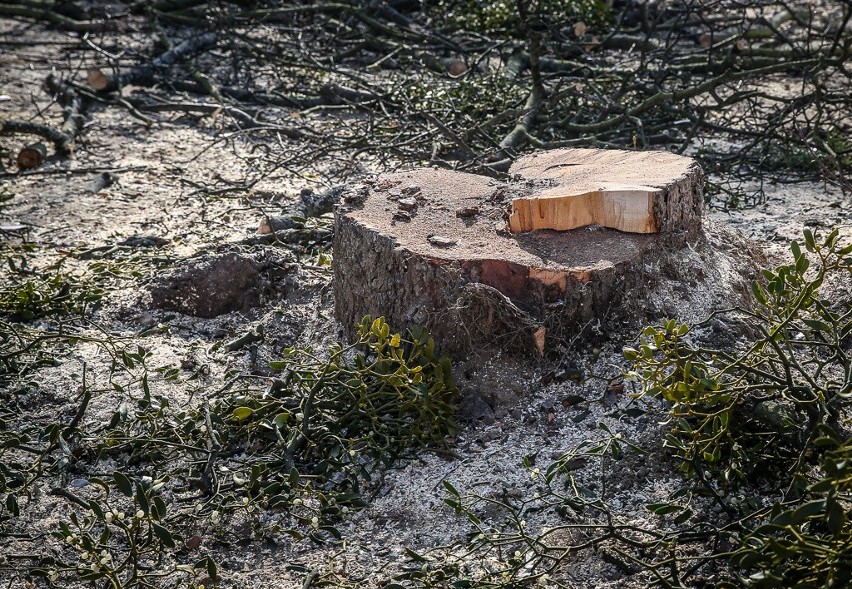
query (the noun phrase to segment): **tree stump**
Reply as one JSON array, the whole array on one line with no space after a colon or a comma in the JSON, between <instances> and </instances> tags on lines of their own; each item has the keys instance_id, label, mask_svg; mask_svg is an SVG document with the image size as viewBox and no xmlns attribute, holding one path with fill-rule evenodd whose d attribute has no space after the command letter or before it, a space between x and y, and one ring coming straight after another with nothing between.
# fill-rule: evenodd
<instances>
[{"instance_id":1,"label":"tree stump","mask_svg":"<svg viewBox=\"0 0 852 589\"><path fill-rule=\"evenodd\" d=\"M692 159L666 153L575 149L542 152L519 159L510 170L510 181L504 182L477 175L439 169L422 169L381 175L347 191L335 217L334 254L335 317L349 329L365 315L383 316L397 329L426 326L445 352L464 355L483 348L545 352L554 343L647 315L645 294L663 274L677 281L695 282L695 264L684 264L671 256L702 240L703 172Z\"/></svg>"}]
</instances>

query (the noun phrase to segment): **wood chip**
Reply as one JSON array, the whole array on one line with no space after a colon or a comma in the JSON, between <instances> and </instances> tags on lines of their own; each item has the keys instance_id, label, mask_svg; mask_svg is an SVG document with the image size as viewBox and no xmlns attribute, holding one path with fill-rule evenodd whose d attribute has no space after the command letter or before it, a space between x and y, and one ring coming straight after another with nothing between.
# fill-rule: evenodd
<instances>
[{"instance_id":1,"label":"wood chip","mask_svg":"<svg viewBox=\"0 0 852 589\"><path fill-rule=\"evenodd\" d=\"M417 208L417 202L415 198L411 197L407 197L405 198L401 198L398 202L398 206L401 210L410 212Z\"/></svg>"},{"instance_id":2,"label":"wood chip","mask_svg":"<svg viewBox=\"0 0 852 589\"><path fill-rule=\"evenodd\" d=\"M456 217L467 218L477 216L480 212L480 208L475 206L468 207L461 207L456 210Z\"/></svg>"},{"instance_id":3,"label":"wood chip","mask_svg":"<svg viewBox=\"0 0 852 589\"><path fill-rule=\"evenodd\" d=\"M428 237L429 243L437 247L451 247L457 244L457 240L452 238L445 237L437 235L433 235Z\"/></svg>"},{"instance_id":4,"label":"wood chip","mask_svg":"<svg viewBox=\"0 0 852 589\"><path fill-rule=\"evenodd\" d=\"M545 326L541 326L534 330L532 335L535 346L540 355L544 355L545 340L546 328Z\"/></svg>"}]
</instances>

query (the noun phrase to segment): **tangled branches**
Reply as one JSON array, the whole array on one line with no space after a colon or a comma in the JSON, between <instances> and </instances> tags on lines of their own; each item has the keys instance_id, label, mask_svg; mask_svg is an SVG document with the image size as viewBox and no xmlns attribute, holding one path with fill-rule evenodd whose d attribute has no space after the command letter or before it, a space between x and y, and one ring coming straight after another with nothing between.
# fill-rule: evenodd
<instances>
[{"instance_id":1,"label":"tangled branches","mask_svg":"<svg viewBox=\"0 0 852 589\"><path fill-rule=\"evenodd\" d=\"M94 75L97 99L128 108L131 114L177 112L223 113L239 131L222 137L249 137L265 152L264 171L309 169L319 158L332 164L336 177L362 172L364 157L388 167L406 161L500 173L523 149L577 146L663 148L697 155L708 169L746 178L765 175L790 180L821 178L847 188L852 159L848 116L852 9L846 1L826 0L822 3L726 0L631 3L588 0L523 0L482 4L462 0L302 3L261 3L252 9L237 3L157 1L135 5L149 19L126 23L145 30L156 21L180 28L178 39L213 39L203 31L218 33L217 48L180 66L158 57L129 69L101 50L97 64L116 73ZM152 89L121 97L123 79ZM205 98L175 101L175 90ZM167 54L185 58L186 40Z\"/></svg>"}]
</instances>

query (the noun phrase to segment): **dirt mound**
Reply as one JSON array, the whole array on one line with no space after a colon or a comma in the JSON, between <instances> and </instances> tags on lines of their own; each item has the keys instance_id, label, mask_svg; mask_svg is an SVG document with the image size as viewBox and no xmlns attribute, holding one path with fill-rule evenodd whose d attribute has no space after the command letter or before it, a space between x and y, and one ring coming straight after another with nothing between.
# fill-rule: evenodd
<instances>
[{"instance_id":1,"label":"dirt mound","mask_svg":"<svg viewBox=\"0 0 852 589\"><path fill-rule=\"evenodd\" d=\"M276 278L288 268L288 261L277 255L272 258L236 251L220 253L205 253L186 259L173 270L157 279L148 289L152 307L174 311L197 317L210 318L237 311L245 311L260 304L264 293L272 288L271 273ZM275 285L280 288L284 283L278 280Z\"/></svg>"}]
</instances>

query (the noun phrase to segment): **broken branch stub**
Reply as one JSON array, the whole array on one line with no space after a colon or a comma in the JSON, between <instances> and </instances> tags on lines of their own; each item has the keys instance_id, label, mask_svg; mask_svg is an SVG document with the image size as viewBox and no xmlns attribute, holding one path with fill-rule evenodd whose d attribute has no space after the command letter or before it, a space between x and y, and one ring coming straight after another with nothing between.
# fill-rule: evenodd
<instances>
[{"instance_id":1,"label":"broken branch stub","mask_svg":"<svg viewBox=\"0 0 852 589\"><path fill-rule=\"evenodd\" d=\"M335 216L334 251L335 316L345 326L355 325L364 315L383 316L398 329L426 325L444 350L461 356L483 348L547 352L554 342L572 339L588 329L639 321L665 312L647 300L663 273L666 280L690 284L712 277L707 258L699 261L705 241L701 228L703 174L692 159L661 153L571 149L540 153L517 161L510 182L436 168L385 174L348 189ZM714 277L714 289L727 289L724 278Z\"/></svg>"}]
</instances>

